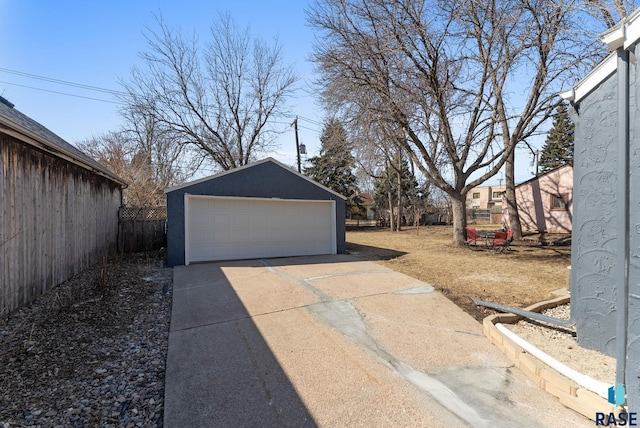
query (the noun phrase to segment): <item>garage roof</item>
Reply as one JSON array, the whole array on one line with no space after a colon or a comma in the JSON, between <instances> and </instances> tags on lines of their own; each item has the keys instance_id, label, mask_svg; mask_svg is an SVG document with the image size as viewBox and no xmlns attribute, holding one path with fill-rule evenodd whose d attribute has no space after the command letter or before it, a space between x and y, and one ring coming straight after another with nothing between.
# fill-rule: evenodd
<instances>
[{"instance_id":1,"label":"garage roof","mask_svg":"<svg viewBox=\"0 0 640 428\"><path fill-rule=\"evenodd\" d=\"M230 170L224 171L217 174L193 181L165 189L165 194L188 187L193 185L211 180L214 180L227 175L239 173L240 172L265 163L270 162L290 172L324 190L346 201L347 198L327 187L322 185L299 173L293 169L270 157L265 159Z\"/></svg>"}]
</instances>

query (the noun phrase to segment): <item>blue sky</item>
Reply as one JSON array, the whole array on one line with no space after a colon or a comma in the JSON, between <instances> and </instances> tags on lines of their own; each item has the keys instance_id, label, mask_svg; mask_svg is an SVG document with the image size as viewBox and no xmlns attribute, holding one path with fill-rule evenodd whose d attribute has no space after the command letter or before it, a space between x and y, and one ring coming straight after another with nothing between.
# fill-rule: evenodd
<instances>
[{"instance_id":1,"label":"blue sky","mask_svg":"<svg viewBox=\"0 0 640 428\"><path fill-rule=\"evenodd\" d=\"M301 141L313 152L318 150L323 113L311 95L310 83L313 78L313 65L307 61L312 45L313 35L305 20L305 2L297 1L260 2L239 0L234 2L199 1L191 0L80 1L60 0L54 2L26 0L0 0L0 94L15 104L15 108L41 123L69 142L74 143L118 128L120 120L114 98L107 93L95 92L27 77L5 71L9 70L102 88L120 90L118 78L127 78L133 65L142 65L138 54L147 48L144 32L146 28L157 29L154 14L161 13L166 24L187 34L194 32L202 39L208 38L210 26L220 12L229 12L240 27L250 26L252 34L270 42L277 36L283 49L285 63L292 65L301 79L297 96L289 102L291 113L311 120L299 119ZM272 155L288 164L295 164L295 142L293 129L284 125L287 131L279 137L280 149ZM103 102L32 89L36 88L110 101Z\"/></svg>"},{"instance_id":2,"label":"blue sky","mask_svg":"<svg viewBox=\"0 0 640 428\"><path fill-rule=\"evenodd\" d=\"M249 24L253 35L270 41L277 36L283 49L285 63L292 65L301 79L298 95L289 102L292 115L299 115L300 137L311 155L317 154L324 113L314 98L311 83L314 79L313 66L307 59L312 49L313 33L306 23L305 9L310 1L251 1L217 2L209 0L150 0L72 1L0 0L0 94L15 104L15 108L41 123L69 142L75 143L119 128L120 120L114 98L106 93L91 91L19 75L7 70L119 91L118 78L127 78L133 65L142 65L138 54L146 49L145 28L157 29L154 14L161 13L166 24L187 34L194 32L202 39L207 39L211 22L222 12L229 12L241 28ZM271 155L289 165L295 165L295 142L293 129L284 125L286 131L279 138L279 149ZM531 178L533 167L529 166L531 155L526 148L518 149L517 182ZM108 101L98 101L50 92L59 92ZM497 184L499 175L491 181Z\"/></svg>"}]
</instances>

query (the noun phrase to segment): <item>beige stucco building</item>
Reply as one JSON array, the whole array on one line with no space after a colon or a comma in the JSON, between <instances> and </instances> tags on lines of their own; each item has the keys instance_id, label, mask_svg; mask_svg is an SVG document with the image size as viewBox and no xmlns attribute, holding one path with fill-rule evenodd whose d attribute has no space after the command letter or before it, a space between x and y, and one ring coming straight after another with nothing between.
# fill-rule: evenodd
<instances>
[{"instance_id":1,"label":"beige stucco building","mask_svg":"<svg viewBox=\"0 0 640 428\"><path fill-rule=\"evenodd\" d=\"M501 223L502 217L502 196L507 186L501 185L495 186L479 186L474 188L468 193L466 202L468 219L471 223L476 222Z\"/></svg>"}]
</instances>

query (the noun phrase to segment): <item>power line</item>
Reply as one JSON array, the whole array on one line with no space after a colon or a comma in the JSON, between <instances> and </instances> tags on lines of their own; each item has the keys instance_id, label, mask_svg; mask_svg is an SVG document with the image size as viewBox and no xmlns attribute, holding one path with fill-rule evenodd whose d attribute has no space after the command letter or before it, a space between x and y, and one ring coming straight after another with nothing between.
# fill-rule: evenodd
<instances>
[{"instance_id":1,"label":"power line","mask_svg":"<svg viewBox=\"0 0 640 428\"><path fill-rule=\"evenodd\" d=\"M68 96L97 101L115 104L123 104L122 102L102 99L84 96L73 94L57 91L25 85L18 84L4 81L0 81L0 83L5 84L26 88L31 89L47 92Z\"/></svg>"},{"instance_id":2,"label":"power line","mask_svg":"<svg viewBox=\"0 0 640 428\"><path fill-rule=\"evenodd\" d=\"M126 96L127 94L123 92L99 87L95 86L82 84L74 82L67 81L28 73L4 68L0 68L0 72L10 73L24 77L45 81L62 85L100 92L108 93L114 95L119 95Z\"/></svg>"},{"instance_id":3,"label":"power line","mask_svg":"<svg viewBox=\"0 0 640 428\"><path fill-rule=\"evenodd\" d=\"M305 117L303 116L297 116L301 119L316 125L320 126L324 125L322 123Z\"/></svg>"},{"instance_id":4,"label":"power line","mask_svg":"<svg viewBox=\"0 0 640 428\"><path fill-rule=\"evenodd\" d=\"M305 129L316 133L320 135L321 131L301 125L298 125L299 128ZM284 125L291 126L291 123L275 120L270 122L270 123L280 125Z\"/></svg>"},{"instance_id":5,"label":"power line","mask_svg":"<svg viewBox=\"0 0 640 428\"><path fill-rule=\"evenodd\" d=\"M302 125L298 125L299 128L304 129L320 134L322 132L315 129L310 128Z\"/></svg>"},{"instance_id":6,"label":"power line","mask_svg":"<svg viewBox=\"0 0 640 428\"><path fill-rule=\"evenodd\" d=\"M105 93L116 96L128 97L131 95L124 92L103 88L91 85L87 85L69 81L24 72L0 67L0 72L8 73L20 76L76 88ZM108 100L63 92L5 81L0 81L0 83L46 92L84 99L122 105L126 104L125 102ZM303 116L299 116L300 119L318 126L322 126L323 124L315 120ZM299 124L299 128L314 132L320 134L319 130L305 126ZM288 124L283 122L273 121L271 123L282 124Z\"/></svg>"}]
</instances>

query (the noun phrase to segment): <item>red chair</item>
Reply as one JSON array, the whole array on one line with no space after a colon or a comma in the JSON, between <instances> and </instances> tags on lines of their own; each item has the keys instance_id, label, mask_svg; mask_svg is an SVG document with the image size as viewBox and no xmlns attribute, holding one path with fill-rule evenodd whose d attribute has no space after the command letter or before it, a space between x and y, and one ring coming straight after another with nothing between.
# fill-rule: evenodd
<instances>
[{"instance_id":1,"label":"red chair","mask_svg":"<svg viewBox=\"0 0 640 428\"><path fill-rule=\"evenodd\" d=\"M496 233L493 242L493 246L496 252L501 252L508 251L510 245L513 239L513 234L512 230L509 230L505 232L500 232Z\"/></svg>"},{"instance_id":2,"label":"red chair","mask_svg":"<svg viewBox=\"0 0 640 428\"><path fill-rule=\"evenodd\" d=\"M477 247L477 241L478 237L476 229L471 227L467 227L465 228L466 232L466 239L464 242L464 246L467 248L471 248L471 246Z\"/></svg>"}]
</instances>

